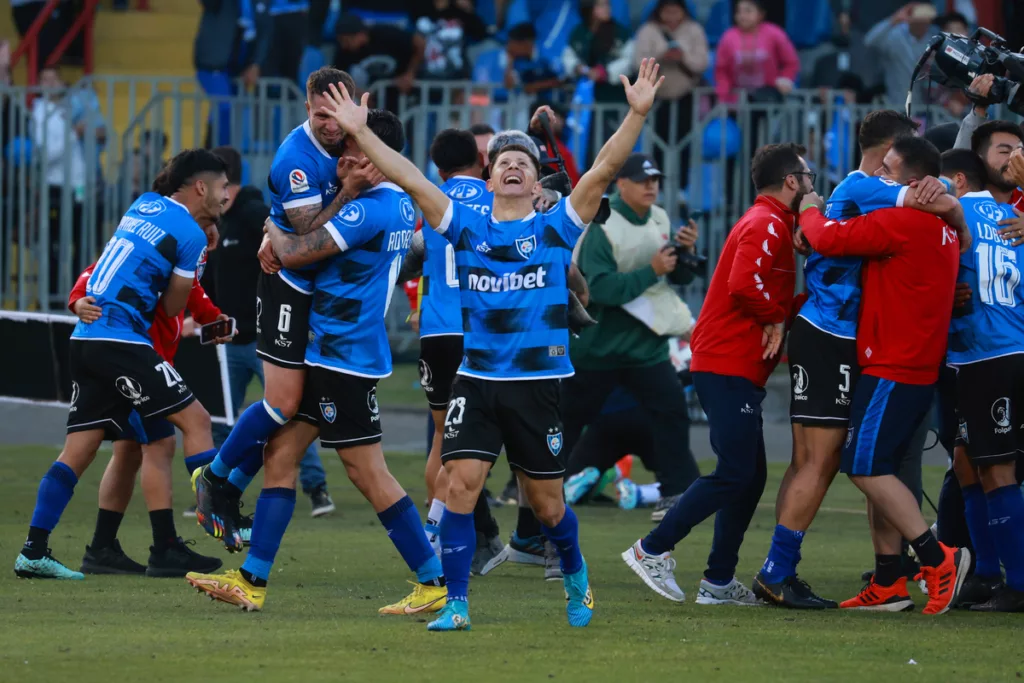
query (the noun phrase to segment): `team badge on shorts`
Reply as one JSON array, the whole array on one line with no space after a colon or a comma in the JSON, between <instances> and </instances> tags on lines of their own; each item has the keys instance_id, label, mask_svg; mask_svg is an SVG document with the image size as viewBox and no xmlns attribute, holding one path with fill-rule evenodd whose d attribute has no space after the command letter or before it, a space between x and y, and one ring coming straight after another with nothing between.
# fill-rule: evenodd
<instances>
[{"instance_id":1,"label":"team badge on shorts","mask_svg":"<svg viewBox=\"0 0 1024 683\"><path fill-rule=\"evenodd\" d=\"M432 391L431 383L432 379L432 372L430 367L425 360L421 359L420 358L419 363L420 385L427 391Z\"/></svg>"},{"instance_id":2,"label":"team badge on shorts","mask_svg":"<svg viewBox=\"0 0 1024 683\"><path fill-rule=\"evenodd\" d=\"M337 416L336 405L332 402L321 402L319 404L322 415L327 422L333 424Z\"/></svg>"},{"instance_id":3,"label":"team badge on shorts","mask_svg":"<svg viewBox=\"0 0 1024 683\"><path fill-rule=\"evenodd\" d=\"M968 431L966 421L960 419L959 426L959 434L960 438L965 444L969 444Z\"/></svg>"},{"instance_id":4,"label":"team badge on shorts","mask_svg":"<svg viewBox=\"0 0 1024 683\"><path fill-rule=\"evenodd\" d=\"M520 256L528 261L536 249L537 244L535 235L531 235L528 237L515 239L515 247Z\"/></svg>"},{"instance_id":5,"label":"team badge on shorts","mask_svg":"<svg viewBox=\"0 0 1024 683\"><path fill-rule=\"evenodd\" d=\"M70 403L72 407L76 404L79 396L80 390L79 384L73 380L72 385L72 389Z\"/></svg>"},{"instance_id":6,"label":"team badge on shorts","mask_svg":"<svg viewBox=\"0 0 1024 683\"><path fill-rule=\"evenodd\" d=\"M1008 397L1003 397L998 399L992 404L991 411L991 415L992 419L996 425L995 433L1004 434L1009 432L1011 423L1010 414L1010 401Z\"/></svg>"},{"instance_id":7,"label":"team badge on shorts","mask_svg":"<svg viewBox=\"0 0 1024 683\"><path fill-rule=\"evenodd\" d=\"M561 431L555 431L552 427L546 437L546 440L549 450L553 455L557 456L562 449L563 442L562 433Z\"/></svg>"},{"instance_id":8,"label":"team badge on shorts","mask_svg":"<svg viewBox=\"0 0 1024 683\"><path fill-rule=\"evenodd\" d=\"M800 365L793 365L793 374L792 372L794 400L805 401L809 398L805 395L809 382L808 374L804 368Z\"/></svg>"},{"instance_id":9,"label":"team badge on shorts","mask_svg":"<svg viewBox=\"0 0 1024 683\"><path fill-rule=\"evenodd\" d=\"M137 401L143 397L142 388L140 383L132 378L125 376L119 376L114 384L120 393L127 398L133 401Z\"/></svg>"},{"instance_id":10,"label":"team badge on shorts","mask_svg":"<svg viewBox=\"0 0 1024 683\"><path fill-rule=\"evenodd\" d=\"M854 436L854 432L855 428L852 425L848 427L848 431L845 443L845 447L849 447L852 443Z\"/></svg>"},{"instance_id":11,"label":"team badge on shorts","mask_svg":"<svg viewBox=\"0 0 1024 683\"><path fill-rule=\"evenodd\" d=\"M379 407L376 394L376 387L374 387L367 393L367 404L369 409L373 415L379 415Z\"/></svg>"}]
</instances>

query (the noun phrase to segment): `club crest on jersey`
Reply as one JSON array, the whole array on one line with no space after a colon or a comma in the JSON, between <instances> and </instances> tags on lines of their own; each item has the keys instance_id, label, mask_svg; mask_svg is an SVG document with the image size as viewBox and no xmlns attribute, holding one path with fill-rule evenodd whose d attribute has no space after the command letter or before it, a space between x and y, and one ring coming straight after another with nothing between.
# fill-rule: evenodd
<instances>
[{"instance_id":1,"label":"club crest on jersey","mask_svg":"<svg viewBox=\"0 0 1024 683\"><path fill-rule=\"evenodd\" d=\"M361 204L355 203L349 203L342 208L338 215L339 220L349 225L356 226L360 225L363 221L365 217L365 213Z\"/></svg>"},{"instance_id":2,"label":"club crest on jersey","mask_svg":"<svg viewBox=\"0 0 1024 683\"><path fill-rule=\"evenodd\" d=\"M329 423L333 424L337 416L336 405L332 402L320 402L319 404L323 418Z\"/></svg>"},{"instance_id":3,"label":"club crest on jersey","mask_svg":"<svg viewBox=\"0 0 1024 683\"><path fill-rule=\"evenodd\" d=\"M143 202L137 205L136 210L140 215L150 217L155 216L161 213L166 209L166 205L160 200Z\"/></svg>"},{"instance_id":4,"label":"club crest on jersey","mask_svg":"<svg viewBox=\"0 0 1024 683\"><path fill-rule=\"evenodd\" d=\"M546 440L549 450L553 455L557 456L562 449L563 442L562 433L561 431L555 431L555 428L550 428L546 436Z\"/></svg>"},{"instance_id":5,"label":"club crest on jersey","mask_svg":"<svg viewBox=\"0 0 1024 683\"><path fill-rule=\"evenodd\" d=\"M519 238L515 240L515 246L516 250L523 259L529 260L536 249L537 244L535 235L530 235L529 237Z\"/></svg>"},{"instance_id":6,"label":"club crest on jersey","mask_svg":"<svg viewBox=\"0 0 1024 683\"><path fill-rule=\"evenodd\" d=\"M981 201L974 205L975 211L990 221L996 223L1007 217L1001 207L993 201Z\"/></svg>"},{"instance_id":7,"label":"club crest on jersey","mask_svg":"<svg viewBox=\"0 0 1024 683\"><path fill-rule=\"evenodd\" d=\"M402 197L399 202L399 207L402 218L407 223L411 225L414 223L415 213L411 201L406 197Z\"/></svg>"},{"instance_id":8,"label":"club crest on jersey","mask_svg":"<svg viewBox=\"0 0 1024 683\"><path fill-rule=\"evenodd\" d=\"M458 182L448 193L449 197L460 202L465 202L477 198L482 194L482 190L475 184L467 182Z\"/></svg>"},{"instance_id":9,"label":"club crest on jersey","mask_svg":"<svg viewBox=\"0 0 1024 683\"><path fill-rule=\"evenodd\" d=\"M293 169L289 175L289 180L290 188L292 193L298 193L307 192L309 188L308 180L305 172L299 169Z\"/></svg>"}]
</instances>

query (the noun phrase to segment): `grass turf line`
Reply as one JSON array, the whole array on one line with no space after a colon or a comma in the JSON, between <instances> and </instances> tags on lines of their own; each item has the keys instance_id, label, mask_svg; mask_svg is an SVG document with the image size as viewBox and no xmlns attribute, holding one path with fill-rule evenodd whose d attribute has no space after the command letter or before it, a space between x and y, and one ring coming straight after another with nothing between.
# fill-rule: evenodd
<instances>
[{"instance_id":1,"label":"grass turf line","mask_svg":"<svg viewBox=\"0 0 1024 683\"><path fill-rule=\"evenodd\" d=\"M562 584L543 581L541 568L507 565L471 583L472 633L429 634L422 619L377 616L377 608L406 594L410 576L368 504L347 481L337 457L323 457L338 513L325 519L311 520L308 500L301 496L271 579L266 612L251 615L201 597L180 580L89 576L84 583L15 580L11 567L26 533L39 479L57 453L53 448L0 448L0 560L8 563L0 578L0 669L10 681L109 681L115 672L120 680L193 681L208 677L220 681L387 681L615 681L691 674L708 681L861 681L895 674L907 680L1014 680L1024 668L1019 656L1020 616L957 612L933 619L920 614L800 613L768 608L702 607L692 603L710 544L711 523L704 523L675 552L678 579L690 602L680 606L654 595L621 561L618 554L651 528L647 512L595 507L578 507L584 553L591 571L597 611L588 629L570 629L565 622ZM862 508L861 495L841 476L827 497L822 511L803 545L802 573L822 595L844 600L862 587L858 576L873 560L864 516L847 513ZM109 454L101 453L82 481L51 541L55 555L76 569L95 523L96 489ZM767 491L743 546L738 578L749 584L764 558L774 524L771 505L784 468L770 465ZM141 495L137 490L121 530L122 544L132 558L145 563L151 536ZM421 456L388 456L390 468L419 504L424 497ZM224 557L226 568L238 568L243 555L229 556L188 519L176 517L180 535L198 539L197 551ZM176 507L180 510L190 498L183 467L176 461ZM496 511L504 537L512 531L516 511L506 507ZM936 492L942 471L926 467L926 489ZM508 472L501 460L490 484L500 490ZM259 478L245 497L251 507L258 493ZM925 599L911 588L919 612Z\"/></svg>"}]
</instances>

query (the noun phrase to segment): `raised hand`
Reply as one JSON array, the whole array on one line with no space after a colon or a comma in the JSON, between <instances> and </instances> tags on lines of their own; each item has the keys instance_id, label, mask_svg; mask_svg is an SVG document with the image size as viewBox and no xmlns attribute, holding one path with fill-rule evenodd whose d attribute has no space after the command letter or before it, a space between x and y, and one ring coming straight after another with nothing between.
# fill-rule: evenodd
<instances>
[{"instance_id":1,"label":"raised hand","mask_svg":"<svg viewBox=\"0 0 1024 683\"><path fill-rule=\"evenodd\" d=\"M641 116L646 116L653 105L656 92L664 81L664 77L658 77L660 66L654 58L642 59L637 77L634 83L630 84L628 78L623 75L618 76L625 90L627 100L632 111Z\"/></svg>"},{"instance_id":2,"label":"raised hand","mask_svg":"<svg viewBox=\"0 0 1024 683\"><path fill-rule=\"evenodd\" d=\"M321 111L333 117L347 134L354 135L367 125L368 105L369 93L364 93L358 104L353 100L344 87L340 89L331 83L328 92L322 93L329 103L319 107Z\"/></svg>"}]
</instances>

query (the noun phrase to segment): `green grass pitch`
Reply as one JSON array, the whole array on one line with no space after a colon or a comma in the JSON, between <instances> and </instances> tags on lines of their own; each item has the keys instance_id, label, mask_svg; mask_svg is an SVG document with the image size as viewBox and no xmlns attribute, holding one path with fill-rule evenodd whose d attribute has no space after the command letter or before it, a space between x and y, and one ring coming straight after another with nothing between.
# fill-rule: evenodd
<instances>
[{"instance_id":1,"label":"green grass pitch","mask_svg":"<svg viewBox=\"0 0 1024 683\"><path fill-rule=\"evenodd\" d=\"M0 448L0 558L9 567L0 576L0 680L13 682L170 681L444 681L448 682L689 680L694 681L791 681L950 680L991 681L1020 679L1023 668L1020 616L957 612L933 619L920 614L798 613L769 608L713 607L671 603L650 592L622 562L618 555L651 527L647 512L579 507L582 542L595 594L596 614L589 628L577 630L567 627L561 583L544 583L540 568L504 567L471 582L472 633L428 634L424 619L378 616L377 607L404 596L410 576L368 505L347 481L337 458L324 458L338 512L326 519L311 520L308 501L301 498L276 563L264 613L250 614L200 597L182 580L105 577L62 583L18 580L10 569L26 533L39 478L57 452L49 448ZM840 599L854 595L872 558L861 496L844 478L838 478L804 544L801 571L821 594ZM108 453L104 452L84 477L51 542L56 556L76 568L94 525L97 487ZM771 465L767 490L744 547L738 576L748 584L764 558L774 522L772 505L783 468ZM711 525L706 523L676 549L677 577L692 601L709 548ZM138 491L122 527L121 540L129 555L145 563L151 535ZM420 455L389 455L391 469L418 503L425 498ZM179 533L199 540L197 549L211 555L224 552L189 520L178 517ZM505 507L496 512L505 536L513 529L515 511ZM176 504L180 510L190 497L181 465ZM942 472L926 467L926 489L936 492ZM491 483L499 489L508 471L500 462ZM227 567L238 567L242 556L224 556ZM920 611L925 601L915 588L911 590ZM253 505L260 479L245 498Z\"/></svg>"}]
</instances>

